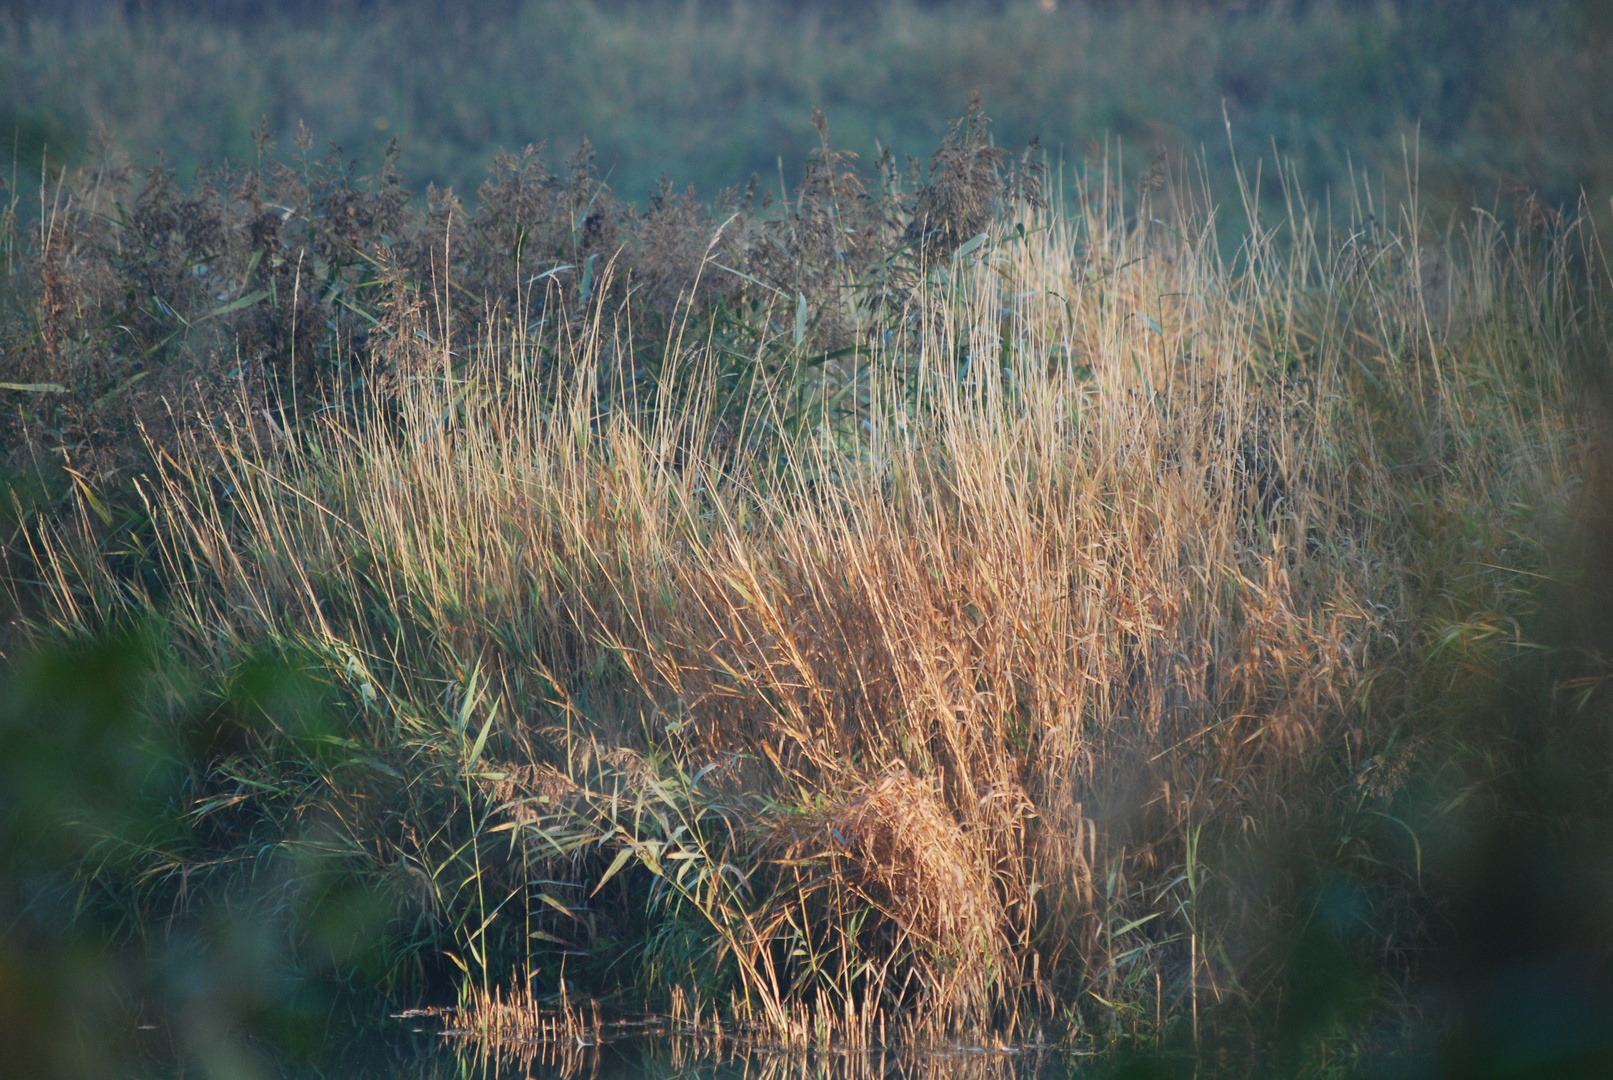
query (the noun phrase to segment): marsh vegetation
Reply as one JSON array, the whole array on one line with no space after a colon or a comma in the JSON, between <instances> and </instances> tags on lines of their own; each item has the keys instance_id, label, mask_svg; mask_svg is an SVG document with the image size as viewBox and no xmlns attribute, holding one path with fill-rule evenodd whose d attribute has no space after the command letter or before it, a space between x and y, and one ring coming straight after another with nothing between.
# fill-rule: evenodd
<instances>
[{"instance_id":1,"label":"marsh vegetation","mask_svg":"<svg viewBox=\"0 0 1613 1080\"><path fill-rule=\"evenodd\" d=\"M0 1031L39 1070L74 1074L124 1061L143 1022L221 1076L250 1035L311 1054L331 1002L380 999L479 1034L485 1051L571 1068L610 1025L651 1020L685 1052L997 1049L1156 1054L1306 1076L1366 1069L1593 1069L1607 1051L1608 805L1605 383L1609 272L1590 202L1560 206L1520 183L1496 209L1435 221L1417 200L1419 144L1405 142L1398 205L1365 177L1320 202L1291 162L1211 164L1169 153L1061 167L1042 150L1002 147L974 99L923 162L855 158L814 113L816 146L779 197L757 182L705 199L663 183L643 207L621 200L590 156L501 155L474 197L410 193L390 153L372 174L260 127L247 165L135 174L114 151L8 192L0 305L7 484L8 684L0 709L2 992L41 1003ZM1561 1009L1517 1010L1545 985Z\"/></svg>"}]
</instances>

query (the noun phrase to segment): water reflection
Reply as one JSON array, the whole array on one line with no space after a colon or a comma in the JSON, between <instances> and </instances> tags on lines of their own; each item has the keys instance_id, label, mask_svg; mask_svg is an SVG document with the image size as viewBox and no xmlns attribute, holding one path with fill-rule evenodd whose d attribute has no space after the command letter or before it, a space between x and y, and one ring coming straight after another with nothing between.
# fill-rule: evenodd
<instances>
[{"instance_id":1,"label":"water reflection","mask_svg":"<svg viewBox=\"0 0 1613 1080\"><path fill-rule=\"evenodd\" d=\"M1089 1073L1086 1055L1051 1046L982 1047L964 1044L925 1051L775 1051L708 1037L676 1036L632 1023L609 1030L603 1042L562 1041L488 1044L472 1038L448 1036L406 1018L333 1037L328 1055L316 1061L292 1062L269 1055L242 1069L207 1070L210 1075L301 1080L339 1076L352 1080L691 1080L1064 1080ZM157 1055L139 1075L184 1076ZM1162 1074L1168 1070L1146 1069L1141 1075ZM1114 1062L1096 1071L1110 1075Z\"/></svg>"},{"instance_id":2,"label":"water reflection","mask_svg":"<svg viewBox=\"0 0 1613 1080\"><path fill-rule=\"evenodd\" d=\"M461 1076L489 1080L660 1080L940 1080L1050 1080L1077 1072L1081 1058L1064 1050L1047 1046L989 1047L963 1045L926 1051L780 1052L709 1038L640 1035L593 1045L550 1043L488 1045L468 1043L444 1046L440 1061L453 1060Z\"/></svg>"}]
</instances>

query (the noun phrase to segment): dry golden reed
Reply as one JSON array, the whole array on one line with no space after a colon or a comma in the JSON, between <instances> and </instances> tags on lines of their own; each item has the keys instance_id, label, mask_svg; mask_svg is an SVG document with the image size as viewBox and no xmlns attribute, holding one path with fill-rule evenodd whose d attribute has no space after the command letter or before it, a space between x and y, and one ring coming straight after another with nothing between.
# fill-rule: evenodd
<instances>
[{"instance_id":1,"label":"dry golden reed","mask_svg":"<svg viewBox=\"0 0 1613 1080\"><path fill-rule=\"evenodd\" d=\"M1362 215L1337 234L1297 201L1224 257L1213 214L1157 160L1144 176L1150 216L1131 215L1119 177L1097 170L1066 205L953 205L933 244L918 217L882 226L923 258L892 279L841 281L843 352L788 381L757 379L737 405L726 393L727 347L688 315L663 337L659 397L625 395L635 301L597 266L604 303L583 323L488 333L458 358L413 334L414 374L363 418L338 409L278 438L251 426L195 435L142 479L167 592L150 596L64 528L40 547L57 625L92 628L130 606L160 608L191 656L216 667L254 641L304 647L372 722L370 738L447 755L478 816L477 881L496 863L526 934L521 988L496 990L487 918L467 920L458 952L479 998L469 1013L524 1037L548 1022L534 998L610 932L647 941L631 963L681 982L645 999L781 1045L942 1041L981 1031L1023 1037L1159 1028L1258 994L1263 923L1281 918L1278 900L1237 888L1238 860L1366 806L1356 779L1406 719L1431 641L1476 613L1518 610L1517 581L1538 553L1516 536L1567 511L1586 438L1570 407L1571 283L1595 247L1570 228L1516 246L1486 219L1436 246L1411 210L1398 232ZM752 289L774 323L746 363L813 346L794 325L807 299ZM436 876L452 860L419 838L385 841ZM713 239L695 278L720 275L724 247ZM705 942L681 969L672 943Z\"/></svg>"}]
</instances>

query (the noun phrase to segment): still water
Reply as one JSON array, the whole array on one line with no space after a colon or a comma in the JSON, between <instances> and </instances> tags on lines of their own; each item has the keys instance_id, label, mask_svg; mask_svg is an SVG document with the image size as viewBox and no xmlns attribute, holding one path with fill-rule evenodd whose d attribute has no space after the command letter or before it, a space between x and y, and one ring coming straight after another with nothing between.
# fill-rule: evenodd
<instances>
[{"instance_id":1,"label":"still water","mask_svg":"<svg viewBox=\"0 0 1613 1080\"><path fill-rule=\"evenodd\" d=\"M1114 1075L1117 1063L1051 1046L984 1047L964 1044L923 1052L785 1052L657 1033L624 1033L595 1044L505 1044L494 1048L472 1040L444 1037L438 1024L391 1017L364 1030L334 1030L320 1051L292 1058L255 1040L243 1040L234 1050L207 1062L187 1053L185 1064L150 1059L150 1077L222 1076L234 1080L381 1080L773 1080L1081 1080ZM1174 1075L1177 1070L1158 1058L1139 1075Z\"/></svg>"}]
</instances>

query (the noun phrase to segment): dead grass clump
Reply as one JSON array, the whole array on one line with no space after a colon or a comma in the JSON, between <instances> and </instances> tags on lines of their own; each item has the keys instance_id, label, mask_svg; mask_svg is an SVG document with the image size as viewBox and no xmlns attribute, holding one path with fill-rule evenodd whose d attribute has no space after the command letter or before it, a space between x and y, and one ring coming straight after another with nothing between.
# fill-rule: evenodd
<instances>
[{"instance_id":1,"label":"dead grass clump","mask_svg":"<svg viewBox=\"0 0 1613 1080\"><path fill-rule=\"evenodd\" d=\"M881 1012L906 1019L927 1035L980 1028L1002 1003L1001 972L1014 964L993 866L980 838L967 833L930 784L913 777L899 761L881 777L845 794L843 801L802 819L790 818L776 840L779 863L788 868L790 921L804 928L817 920L821 937L808 947L841 963L842 992L869 1002L890 1001ZM877 972L856 973L845 957L876 957ZM840 917L827 919L813 909L821 907Z\"/></svg>"}]
</instances>

